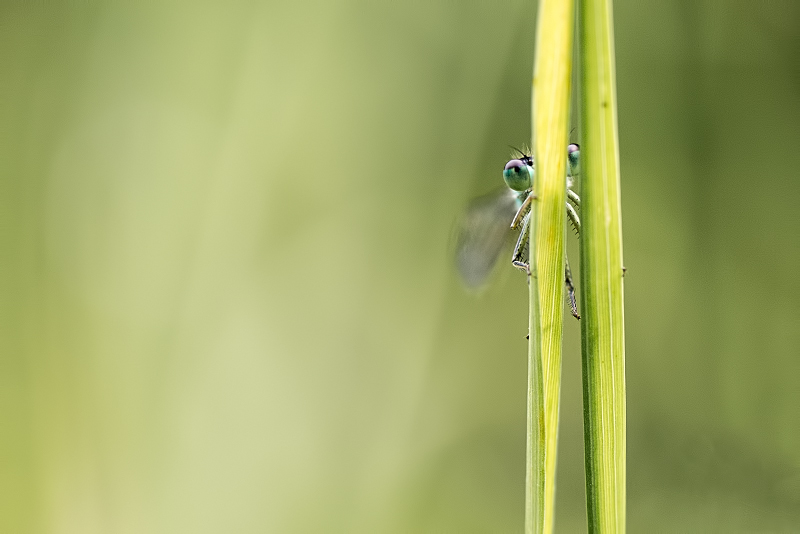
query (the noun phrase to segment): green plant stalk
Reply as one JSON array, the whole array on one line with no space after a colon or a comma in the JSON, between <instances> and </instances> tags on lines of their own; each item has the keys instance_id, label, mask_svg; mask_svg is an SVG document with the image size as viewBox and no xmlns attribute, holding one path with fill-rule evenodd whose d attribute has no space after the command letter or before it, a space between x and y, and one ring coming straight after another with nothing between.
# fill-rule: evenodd
<instances>
[{"instance_id":1,"label":"green plant stalk","mask_svg":"<svg viewBox=\"0 0 800 534\"><path fill-rule=\"evenodd\" d=\"M530 280L529 343L528 366L527 415L526 480L525 534L540 534L544 532L545 510L545 450L546 446L545 427L545 409L540 338L541 334L539 304L538 279L535 262L530 262L531 275ZM536 257L536 240L530 238L537 234L538 202L534 201L532 205L533 214L529 223L530 257Z\"/></svg>"},{"instance_id":2,"label":"green plant stalk","mask_svg":"<svg viewBox=\"0 0 800 534\"><path fill-rule=\"evenodd\" d=\"M581 112L584 143L581 147L582 228L581 232L582 350L587 511L589 533L624 533L626 525L626 423L622 247L617 113L612 8L612 0L581 0L579 29L581 45Z\"/></svg>"},{"instance_id":3,"label":"green plant stalk","mask_svg":"<svg viewBox=\"0 0 800 534\"><path fill-rule=\"evenodd\" d=\"M529 350L529 369L540 367L540 396L532 394L530 390L533 379L539 378L531 373L529 380L529 402L540 402L544 405L529 405L529 480L534 466L543 474L538 488L529 488L528 503L533 506L531 492L538 491L544 494L536 497L543 505L539 531L532 521L526 521L526 532L552 532L554 520L556 455L559 409L564 305L564 283L566 224L566 177L569 113L572 73L574 13L574 0L540 0L538 13L532 99L532 123L535 170L536 213L530 218L537 223L531 229L531 254L532 280L530 293L531 331ZM533 414L543 418L539 421L539 435L542 457L532 458L531 428L535 428Z\"/></svg>"}]
</instances>

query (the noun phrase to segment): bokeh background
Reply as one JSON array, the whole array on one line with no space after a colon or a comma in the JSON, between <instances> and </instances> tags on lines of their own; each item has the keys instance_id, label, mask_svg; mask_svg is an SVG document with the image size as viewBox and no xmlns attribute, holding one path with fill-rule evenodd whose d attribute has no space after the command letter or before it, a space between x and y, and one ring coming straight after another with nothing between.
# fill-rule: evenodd
<instances>
[{"instance_id":1,"label":"bokeh background","mask_svg":"<svg viewBox=\"0 0 800 534\"><path fill-rule=\"evenodd\" d=\"M458 218L471 198L498 187L510 147L527 143L536 3L523 1L166 3L122 0L110 2L5 2L0 9L0 533L447 533L521 532L523 515L527 298L525 278L504 263L480 295L466 294L453 271L452 254ZM629 532L800 532L800 179L800 2L618 0L615 7L626 276ZM556 531L585 532L579 323L566 322Z\"/></svg>"}]
</instances>

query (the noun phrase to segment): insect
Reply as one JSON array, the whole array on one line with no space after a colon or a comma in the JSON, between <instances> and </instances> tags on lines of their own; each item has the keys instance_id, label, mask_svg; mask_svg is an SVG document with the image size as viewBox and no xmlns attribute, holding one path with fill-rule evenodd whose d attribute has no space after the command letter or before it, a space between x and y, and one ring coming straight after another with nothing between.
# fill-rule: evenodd
<instances>
[{"instance_id":1,"label":"insect","mask_svg":"<svg viewBox=\"0 0 800 534\"><path fill-rule=\"evenodd\" d=\"M519 232L512 256L512 265L530 275L529 252L529 243L526 237L531 215L531 203L536 197L533 188L535 173L533 157L518 150L520 157L509 160L504 167L503 178L508 188L476 199L470 205L461 222L456 249L456 264L463 281L468 287L477 288L485 282L502 252L509 229ZM573 191L574 177L579 173L580 147L576 143L567 146L568 164L566 180L567 200L566 204L567 218L578 235L581 226L577 211L580 207L580 197ZM568 260L565 260L565 282L572 315L579 320L573 282Z\"/></svg>"}]
</instances>

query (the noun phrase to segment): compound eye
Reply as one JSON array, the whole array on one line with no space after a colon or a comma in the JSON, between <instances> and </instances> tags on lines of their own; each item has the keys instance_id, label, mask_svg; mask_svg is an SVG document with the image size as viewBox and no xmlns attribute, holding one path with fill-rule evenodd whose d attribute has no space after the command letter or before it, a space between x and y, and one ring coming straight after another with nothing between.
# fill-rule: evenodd
<instances>
[{"instance_id":1,"label":"compound eye","mask_svg":"<svg viewBox=\"0 0 800 534\"><path fill-rule=\"evenodd\" d=\"M523 161L518 159L512 159L504 166L503 176L506 183L510 188L516 191L524 191L531 188L533 176L533 169Z\"/></svg>"},{"instance_id":2,"label":"compound eye","mask_svg":"<svg viewBox=\"0 0 800 534\"><path fill-rule=\"evenodd\" d=\"M579 173L580 169L580 149L579 144L572 144L568 145L568 151L569 175L574 176Z\"/></svg>"}]
</instances>

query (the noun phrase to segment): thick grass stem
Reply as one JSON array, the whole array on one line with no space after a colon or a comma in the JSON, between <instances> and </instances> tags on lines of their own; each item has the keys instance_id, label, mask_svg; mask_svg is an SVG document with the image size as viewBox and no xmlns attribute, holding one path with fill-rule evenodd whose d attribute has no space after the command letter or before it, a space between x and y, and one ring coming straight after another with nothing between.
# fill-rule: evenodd
<instances>
[{"instance_id":1,"label":"thick grass stem","mask_svg":"<svg viewBox=\"0 0 800 534\"><path fill-rule=\"evenodd\" d=\"M529 388L528 479L526 517L526 532L552 532L554 516L556 453L559 410L564 304L564 286L566 219L566 178L569 111L572 72L574 13L574 0L541 0L538 13L532 99L533 146L536 178L534 188L538 196L532 221L536 222L531 229L531 266L533 274L530 293L531 331L529 350L529 368L540 372L530 373ZM537 488L532 485L536 472L542 475ZM531 445L531 440L541 439L540 450ZM531 393L531 387L536 387L535 380L539 380L538 387L540 393ZM535 511L538 504L543 507L540 512Z\"/></svg>"},{"instance_id":2,"label":"thick grass stem","mask_svg":"<svg viewBox=\"0 0 800 534\"><path fill-rule=\"evenodd\" d=\"M612 12L612 0L580 0L581 80L581 110L583 141L581 148L582 214L581 252L582 306L582 353L584 404L584 425L588 532L593 533L624 533L626 524L626 427L623 301L623 275L618 142Z\"/></svg>"}]
</instances>

